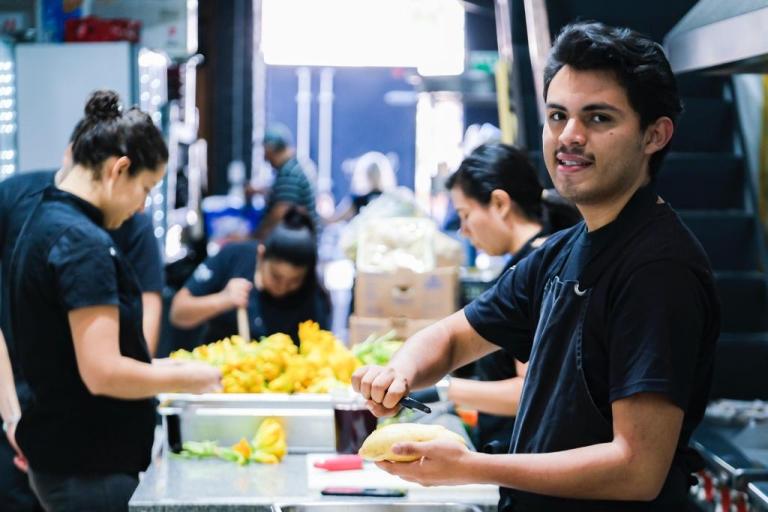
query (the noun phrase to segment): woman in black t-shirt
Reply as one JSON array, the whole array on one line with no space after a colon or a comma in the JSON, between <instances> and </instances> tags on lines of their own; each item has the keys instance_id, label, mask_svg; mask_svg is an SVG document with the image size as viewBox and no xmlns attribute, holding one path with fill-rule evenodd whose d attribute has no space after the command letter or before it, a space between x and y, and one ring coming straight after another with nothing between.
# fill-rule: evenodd
<instances>
[{"instance_id":1,"label":"woman in black t-shirt","mask_svg":"<svg viewBox=\"0 0 768 512\"><path fill-rule=\"evenodd\" d=\"M510 255L505 266L510 268L541 244L549 234L574 224L580 220L578 210L561 202L554 202L550 196L546 199L535 170L523 152L505 144L487 144L479 147L468 156L446 183L461 222L461 232L478 248L493 256ZM500 350L476 361L475 374L478 380L452 378L445 396L459 405L479 411L478 426L478 439L480 447L488 451L507 452L527 365L515 360L508 352Z\"/></svg>"},{"instance_id":2,"label":"woman in black t-shirt","mask_svg":"<svg viewBox=\"0 0 768 512\"><path fill-rule=\"evenodd\" d=\"M173 300L170 312L171 323L182 328L192 328L207 322L206 342L213 342L238 333L237 309L246 308L250 335L254 340L278 332L290 334L296 344L298 324L309 319L317 321L322 328L329 328L330 304L327 294L318 281L316 272L317 246L313 225L309 216L296 208L290 208L281 222L262 243L251 241L226 244L220 252L201 263Z\"/></svg>"},{"instance_id":3,"label":"woman in black t-shirt","mask_svg":"<svg viewBox=\"0 0 768 512\"><path fill-rule=\"evenodd\" d=\"M203 363L152 363L142 329L141 289L133 269L105 230L117 228L134 213L143 209L148 191L162 179L168 154L160 133L148 115L136 109L121 111L117 93L97 90L90 98L73 143L73 168L58 187L49 186L23 227L11 259L12 324L24 373L34 397L24 410L14 436L29 461L30 484L45 510L127 511L128 501L138 483L138 473L149 465L155 422L153 396L164 391L204 392L220 389L220 371Z\"/></svg>"}]
</instances>

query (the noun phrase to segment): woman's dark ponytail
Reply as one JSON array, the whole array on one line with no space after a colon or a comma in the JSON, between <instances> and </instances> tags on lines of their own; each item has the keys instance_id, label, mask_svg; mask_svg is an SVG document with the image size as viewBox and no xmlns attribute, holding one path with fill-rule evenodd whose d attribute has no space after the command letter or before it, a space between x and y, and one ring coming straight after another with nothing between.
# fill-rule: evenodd
<instances>
[{"instance_id":1,"label":"woman's dark ponytail","mask_svg":"<svg viewBox=\"0 0 768 512\"><path fill-rule=\"evenodd\" d=\"M310 268L310 273L314 274L317 261L317 242L314 225L310 215L293 205L288 210L279 224L272 230L263 243L265 249L263 258L282 260L297 266Z\"/></svg>"},{"instance_id":2,"label":"woman's dark ponytail","mask_svg":"<svg viewBox=\"0 0 768 512\"><path fill-rule=\"evenodd\" d=\"M457 170L448 180L446 185L449 190L458 186L466 196L484 205L490 204L492 192L497 189L505 191L518 206L526 217L532 220L540 220L542 216L541 205L542 188L535 169L523 151L508 145L497 143L481 145L464 159Z\"/></svg>"},{"instance_id":3,"label":"woman's dark ponytail","mask_svg":"<svg viewBox=\"0 0 768 512\"><path fill-rule=\"evenodd\" d=\"M100 90L91 94L84 110L85 117L80 120L72 137L72 150L73 162L91 170L96 178L100 177L101 164L110 157L128 157L130 161L129 174L133 176L143 169L153 170L168 161L168 151L161 132L155 125L150 116L137 108L132 108L124 112L120 104L120 99L116 91Z\"/></svg>"},{"instance_id":4,"label":"woman's dark ponytail","mask_svg":"<svg viewBox=\"0 0 768 512\"><path fill-rule=\"evenodd\" d=\"M97 121L107 121L119 118L122 110L118 94L113 91L105 90L94 91L89 99L85 107L85 115L86 119Z\"/></svg>"}]
</instances>

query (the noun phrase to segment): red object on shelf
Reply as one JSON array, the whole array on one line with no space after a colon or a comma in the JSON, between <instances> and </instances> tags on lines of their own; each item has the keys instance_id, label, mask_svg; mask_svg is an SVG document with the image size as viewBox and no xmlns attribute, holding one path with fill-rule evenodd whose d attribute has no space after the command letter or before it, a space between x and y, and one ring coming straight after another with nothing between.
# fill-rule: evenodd
<instances>
[{"instance_id":1,"label":"red object on shelf","mask_svg":"<svg viewBox=\"0 0 768 512\"><path fill-rule=\"evenodd\" d=\"M735 500L736 510L738 512L749 512L750 509L747 500L745 493L738 493Z\"/></svg>"},{"instance_id":2,"label":"red object on shelf","mask_svg":"<svg viewBox=\"0 0 768 512\"><path fill-rule=\"evenodd\" d=\"M361 457L357 455L352 454L348 455L343 455L320 461L314 463L314 467L325 469L329 471L357 470L363 468L363 462Z\"/></svg>"},{"instance_id":3,"label":"red object on shelf","mask_svg":"<svg viewBox=\"0 0 768 512\"><path fill-rule=\"evenodd\" d=\"M706 471L701 471L699 474L703 480L704 498L705 502L710 503L714 502L715 495L714 494L714 487L711 475Z\"/></svg>"},{"instance_id":4,"label":"red object on shelf","mask_svg":"<svg viewBox=\"0 0 768 512\"><path fill-rule=\"evenodd\" d=\"M731 489L724 485L720 487L721 505L723 511L731 511Z\"/></svg>"},{"instance_id":5,"label":"red object on shelf","mask_svg":"<svg viewBox=\"0 0 768 512\"><path fill-rule=\"evenodd\" d=\"M137 20L121 19L104 19L90 16L78 19L70 19L65 22L64 40L67 42L99 42L128 41L134 43L139 41L141 22Z\"/></svg>"}]
</instances>

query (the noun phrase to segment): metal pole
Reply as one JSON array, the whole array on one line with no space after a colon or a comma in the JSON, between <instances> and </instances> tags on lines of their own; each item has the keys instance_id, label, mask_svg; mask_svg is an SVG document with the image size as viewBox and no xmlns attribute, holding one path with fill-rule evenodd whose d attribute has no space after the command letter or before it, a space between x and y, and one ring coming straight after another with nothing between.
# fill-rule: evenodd
<instances>
[{"instance_id":1,"label":"metal pole","mask_svg":"<svg viewBox=\"0 0 768 512\"><path fill-rule=\"evenodd\" d=\"M325 68L321 71L320 82L320 87L318 99L319 103L319 133L318 162L318 182L317 184L318 192L330 192L332 181L332 142L333 120L333 106L334 96L333 91L334 69L330 68Z\"/></svg>"},{"instance_id":2,"label":"metal pole","mask_svg":"<svg viewBox=\"0 0 768 512\"><path fill-rule=\"evenodd\" d=\"M297 104L297 122L296 145L296 156L299 161L304 161L309 159L309 155L311 127L311 72L309 67L302 67L296 70L298 81L298 89L296 98Z\"/></svg>"},{"instance_id":3,"label":"metal pole","mask_svg":"<svg viewBox=\"0 0 768 512\"><path fill-rule=\"evenodd\" d=\"M544 0L524 0L528 41L538 108L540 123L545 119L544 94L544 85L543 74L545 65L551 46L551 39L549 29L548 16Z\"/></svg>"},{"instance_id":4,"label":"metal pole","mask_svg":"<svg viewBox=\"0 0 768 512\"><path fill-rule=\"evenodd\" d=\"M262 0L253 0L253 65L252 114L253 118L252 135L252 149L251 182L255 185L259 186L263 185L269 171L264 162L264 153L262 143L266 128L266 66L261 44L262 32Z\"/></svg>"},{"instance_id":5,"label":"metal pole","mask_svg":"<svg viewBox=\"0 0 768 512\"><path fill-rule=\"evenodd\" d=\"M499 61L495 70L496 77L497 103L499 119L499 127L502 133L502 142L510 144L514 143L519 147L524 147L526 143L524 130L519 129L522 112L522 98L520 93L521 89L518 74L514 72L514 57L511 24L511 12L509 0L495 0L495 13L497 40L499 55Z\"/></svg>"},{"instance_id":6,"label":"metal pole","mask_svg":"<svg viewBox=\"0 0 768 512\"><path fill-rule=\"evenodd\" d=\"M233 11L235 24L232 34L233 40L232 65L232 99L231 103L232 125L232 142L231 161L242 160L243 156L243 132L244 104L243 100L244 88L244 75L243 71L244 63L244 53L243 42L240 36L243 32L242 21L246 18L245 13L245 0L235 0Z\"/></svg>"}]
</instances>

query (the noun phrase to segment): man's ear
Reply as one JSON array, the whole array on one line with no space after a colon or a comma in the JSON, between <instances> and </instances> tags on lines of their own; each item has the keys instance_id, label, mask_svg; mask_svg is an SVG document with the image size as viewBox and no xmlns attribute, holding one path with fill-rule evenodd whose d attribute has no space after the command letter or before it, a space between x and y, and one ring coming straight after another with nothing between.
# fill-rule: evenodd
<instances>
[{"instance_id":1,"label":"man's ear","mask_svg":"<svg viewBox=\"0 0 768 512\"><path fill-rule=\"evenodd\" d=\"M644 151L646 155L651 155L661 150L668 145L674 132L674 124L669 117L662 116L646 128L645 133L645 146Z\"/></svg>"}]
</instances>

